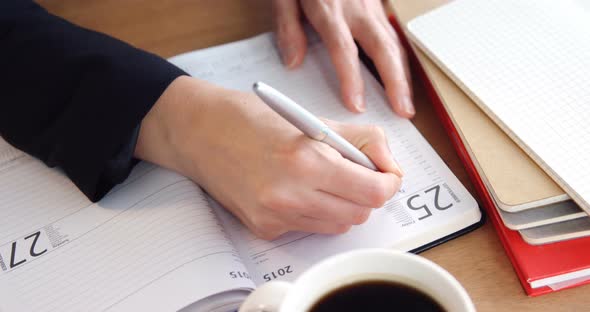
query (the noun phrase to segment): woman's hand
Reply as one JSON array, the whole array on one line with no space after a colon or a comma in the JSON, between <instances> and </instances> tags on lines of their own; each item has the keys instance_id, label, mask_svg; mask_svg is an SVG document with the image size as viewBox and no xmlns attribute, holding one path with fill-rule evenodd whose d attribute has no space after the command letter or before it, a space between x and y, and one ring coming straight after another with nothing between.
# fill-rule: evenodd
<instances>
[{"instance_id":1,"label":"woman's hand","mask_svg":"<svg viewBox=\"0 0 590 312\"><path fill-rule=\"evenodd\" d=\"M303 29L302 20L303 14L319 34L327 47L341 84L341 96L347 108L354 112L361 112L365 110L363 82L360 73L360 66L357 48L354 42L355 38L375 64L385 86L387 97L395 112L401 116L411 118L415 113L411 98L410 74L405 54L397 36L388 21L380 0L274 0L273 5L278 43L285 65L289 68L294 68L302 64L306 49L306 38Z\"/></svg>"},{"instance_id":2,"label":"woman's hand","mask_svg":"<svg viewBox=\"0 0 590 312\"><path fill-rule=\"evenodd\" d=\"M259 100L254 94L224 89L203 81L188 77L178 77L167 89L143 121L135 155L140 158L174 170L191 178L237 217L260 238L271 239L291 230L321 233L343 233L355 224L360 224L367 220L372 209L381 206L399 190L401 173L388 148L383 132L378 127L349 125L327 121L330 126L366 154L382 172L375 172L345 159L335 150L323 143L308 138Z\"/></svg>"}]
</instances>

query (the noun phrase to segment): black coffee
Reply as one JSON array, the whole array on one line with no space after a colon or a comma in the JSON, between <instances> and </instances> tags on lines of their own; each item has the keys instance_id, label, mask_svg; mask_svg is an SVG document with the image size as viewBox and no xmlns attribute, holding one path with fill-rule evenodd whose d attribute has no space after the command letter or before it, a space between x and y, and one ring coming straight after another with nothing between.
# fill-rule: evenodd
<instances>
[{"instance_id":1,"label":"black coffee","mask_svg":"<svg viewBox=\"0 0 590 312\"><path fill-rule=\"evenodd\" d=\"M320 298L311 308L309 312L360 311L398 311L443 312L445 311L440 304L428 295L419 290L409 286L389 281L379 280L369 280L351 284L334 290Z\"/></svg>"}]
</instances>

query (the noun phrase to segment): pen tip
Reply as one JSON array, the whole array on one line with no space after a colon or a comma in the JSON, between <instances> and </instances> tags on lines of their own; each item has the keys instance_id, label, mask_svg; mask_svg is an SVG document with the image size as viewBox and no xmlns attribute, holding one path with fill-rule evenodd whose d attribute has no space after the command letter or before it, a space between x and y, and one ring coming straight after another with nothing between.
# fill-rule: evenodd
<instances>
[{"instance_id":1,"label":"pen tip","mask_svg":"<svg viewBox=\"0 0 590 312\"><path fill-rule=\"evenodd\" d=\"M259 82L255 82L253 85L253 89L256 90L259 88Z\"/></svg>"}]
</instances>

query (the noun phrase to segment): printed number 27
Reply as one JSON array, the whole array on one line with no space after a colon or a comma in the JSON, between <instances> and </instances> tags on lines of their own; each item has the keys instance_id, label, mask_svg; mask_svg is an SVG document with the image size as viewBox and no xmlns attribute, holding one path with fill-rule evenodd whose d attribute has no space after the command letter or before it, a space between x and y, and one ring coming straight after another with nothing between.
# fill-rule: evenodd
<instances>
[{"instance_id":1,"label":"printed number 27","mask_svg":"<svg viewBox=\"0 0 590 312\"><path fill-rule=\"evenodd\" d=\"M24 241L28 241L30 238L34 238L30 244L29 255L33 258L37 257L43 254L48 251L46 248L40 251L36 251L36 246L41 233L40 231L32 234L28 236L24 237ZM26 262L28 260L25 258L18 260L16 259L17 247L17 241L13 241L11 248L10 265L10 269L14 268Z\"/></svg>"},{"instance_id":2,"label":"printed number 27","mask_svg":"<svg viewBox=\"0 0 590 312\"><path fill-rule=\"evenodd\" d=\"M414 205L414 201L422 196L422 194L416 194L409 197L407 201L407 205L410 209L415 210L424 210L426 214L417 219L422 220L432 215L431 211L427 204L419 206ZM439 200L440 189L440 185L437 185L424 191L425 194L434 191L434 201L433 203L435 208L439 210L446 210L454 205L451 203L445 206L442 206Z\"/></svg>"}]
</instances>

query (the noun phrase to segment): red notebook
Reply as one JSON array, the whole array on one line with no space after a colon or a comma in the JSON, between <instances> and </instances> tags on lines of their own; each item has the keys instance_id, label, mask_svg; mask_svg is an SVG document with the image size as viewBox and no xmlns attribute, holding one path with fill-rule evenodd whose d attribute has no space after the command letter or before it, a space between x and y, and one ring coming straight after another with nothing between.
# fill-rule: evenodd
<instances>
[{"instance_id":1,"label":"red notebook","mask_svg":"<svg viewBox=\"0 0 590 312\"><path fill-rule=\"evenodd\" d=\"M475 167L439 97L408 43L408 41L396 20L390 16L390 21L394 27L407 51L411 61L418 71L425 85L439 118L443 124L476 189L480 200L488 214L500 238L506 253L510 259L524 289L529 296L537 296L558 290L565 289L590 283L590 238L584 238L537 246L527 244L518 233L505 227L490 196L485 187ZM557 283L551 283L552 286L533 287L548 281L547 278L560 278L571 277L568 281ZM586 277L572 278L576 275L581 275Z\"/></svg>"}]
</instances>

